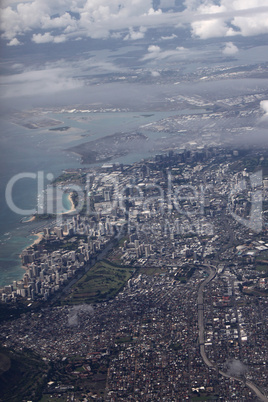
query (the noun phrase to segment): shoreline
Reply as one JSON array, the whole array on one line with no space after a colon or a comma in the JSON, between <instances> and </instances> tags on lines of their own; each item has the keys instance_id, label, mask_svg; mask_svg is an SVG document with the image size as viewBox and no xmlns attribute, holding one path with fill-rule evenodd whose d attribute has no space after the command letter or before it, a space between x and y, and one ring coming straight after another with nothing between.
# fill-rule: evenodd
<instances>
[{"instance_id":1,"label":"shoreline","mask_svg":"<svg viewBox=\"0 0 268 402\"><path fill-rule=\"evenodd\" d=\"M27 220L23 220L23 217L20 222L23 223L28 223L33 222L36 218L36 216L34 215L32 216L28 219Z\"/></svg>"},{"instance_id":2,"label":"shoreline","mask_svg":"<svg viewBox=\"0 0 268 402\"><path fill-rule=\"evenodd\" d=\"M31 248L35 245L39 244L43 239L44 238L44 234L43 232L40 232L32 234L33 236L37 236L37 237L30 245L25 248L24 248L22 252ZM64 213L62 214L68 214L73 212L76 210L75 205L72 198L72 192L68 194L68 199L71 205L71 209ZM34 216L33 216L25 223L29 222L34 221L36 217ZM25 269L26 268L22 265L22 261L21 263L21 268ZM21 253L19 256L21 260Z\"/></svg>"},{"instance_id":3,"label":"shoreline","mask_svg":"<svg viewBox=\"0 0 268 402\"><path fill-rule=\"evenodd\" d=\"M28 247L31 247L36 244L39 244L42 240L44 237L44 236L43 232L39 232L33 235L37 236L37 239L33 240L35 241Z\"/></svg>"},{"instance_id":4,"label":"shoreline","mask_svg":"<svg viewBox=\"0 0 268 402\"><path fill-rule=\"evenodd\" d=\"M71 205L71 209L64 213L64 214L68 214L74 212L76 209L75 205L73 201L72 196L73 193L72 192L68 194L68 199Z\"/></svg>"},{"instance_id":5,"label":"shoreline","mask_svg":"<svg viewBox=\"0 0 268 402\"><path fill-rule=\"evenodd\" d=\"M43 232L39 232L35 234L33 234L33 236L37 236L37 238L28 246L22 250L22 254L25 250L31 249L30 248L37 244L39 244L44 237L44 233ZM19 254L20 262L20 267L26 271L26 267L24 266L23 266L21 258L21 254ZM18 280L22 280L23 279L23 275L21 279Z\"/></svg>"},{"instance_id":6,"label":"shoreline","mask_svg":"<svg viewBox=\"0 0 268 402\"><path fill-rule=\"evenodd\" d=\"M35 245L39 244L42 241L44 237L44 233L42 232L31 234L38 237L28 246L22 250L22 252L31 248ZM71 209L64 213L62 214L68 214L73 212L76 210L75 205L72 198L72 193L69 193L68 195L68 199L71 205ZM24 223L28 223L34 221L36 218L34 214L30 219L24 222ZM21 268L25 269L25 267L23 265L21 260L20 264ZM19 258L21 259L21 254L19 254Z\"/></svg>"},{"instance_id":7,"label":"shoreline","mask_svg":"<svg viewBox=\"0 0 268 402\"><path fill-rule=\"evenodd\" d=\"M23 249L22 252L23 254L23 251L27 250L37 244L39 244L44 237L44 233L42 232L37 232L39 233L35 233L30 236L37 236L37 238L28 246ZM21 254L19 254L20 259L21 258Z\"/></svg>"}]
</instances>

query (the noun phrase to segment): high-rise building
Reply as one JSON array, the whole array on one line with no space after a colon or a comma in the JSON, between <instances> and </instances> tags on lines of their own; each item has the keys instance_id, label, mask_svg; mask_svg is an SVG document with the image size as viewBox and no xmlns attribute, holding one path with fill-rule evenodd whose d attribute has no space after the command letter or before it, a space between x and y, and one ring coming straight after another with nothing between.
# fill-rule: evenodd
<instances>
[{"instance_id":1,"label":"high-rise building","mask_svg":"<svg viewBox=\"0 0 268 402\"><path fill-rule=\"evenodd\" d=\"M63 237L63 229L60 227L54 227L54 232L59 239L62 239Z\"/></svg>"}]
</instances>

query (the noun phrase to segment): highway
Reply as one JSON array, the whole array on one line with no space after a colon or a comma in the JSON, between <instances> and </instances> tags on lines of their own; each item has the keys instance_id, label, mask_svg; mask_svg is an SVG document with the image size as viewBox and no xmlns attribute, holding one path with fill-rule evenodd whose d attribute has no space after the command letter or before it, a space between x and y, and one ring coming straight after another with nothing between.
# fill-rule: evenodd
<instances>
[{"instance_id":1,"label":"highway","mask_svg":"<svg viewBox=\"0 0 268 402\"><path fill-rule=\"evenodd\" d=\"M198 305L198 319L199 337L199 341L200 353L203 360L205 364L209 367L214 367L214 366L210 361L207 356L205 352L204 341L204 317L203 292L206 285L214 278L216 274L216 270L213 268L209 266L207 266L209 270L209 275L201 284L198 291L198 297L197 301Z\"/></svg>"}]
</instances>

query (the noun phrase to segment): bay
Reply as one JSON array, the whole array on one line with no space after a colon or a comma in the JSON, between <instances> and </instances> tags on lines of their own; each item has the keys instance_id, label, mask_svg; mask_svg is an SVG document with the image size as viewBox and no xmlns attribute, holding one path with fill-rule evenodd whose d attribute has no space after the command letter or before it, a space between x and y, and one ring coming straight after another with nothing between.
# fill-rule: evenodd
<instances>
[{"instance_id":1,"label":"bay","mask_svg":"<svg viewBox=\"0 0 268 402\"><path fill-rule=\"evenodd\" d=\"M65 169L82 167L80 157L67 151L68 148L118 132L126 132L137 129L142 125L157 121L172 115L187 113L202 113L202 110L181 110L174 112L151 112L147 114L143 112L119 112L85 113L81 112L71 113L64 111L60 113L49 112L44 117L48 119L54 119L61 122L58 127L69 127L67 131L54 130L55 127L49 126L45 128L30 129L13 123L7 119L1 119L0 148L1 152L0 169L0 287L13 282L11 281L21 279L24 273L21 267L20 253L34 241L33 231L41 223L22 223L23 215L15 213L9 206L5 196L7 185L14 176L26 173L34 175L43 174L46 180L47 175L56 177ZM35 209L37 205L37 180L30 178L24 179L15 182L12 193L12 199L16 207L28 210ZM150 152L140 150L111 162L131 163L150 156ZM150 133L150 135L160 136L160 133ZM65 208L71 208L67 200ZM44 184L48 185L48 179Z\"/></svg>"}]
</instances>

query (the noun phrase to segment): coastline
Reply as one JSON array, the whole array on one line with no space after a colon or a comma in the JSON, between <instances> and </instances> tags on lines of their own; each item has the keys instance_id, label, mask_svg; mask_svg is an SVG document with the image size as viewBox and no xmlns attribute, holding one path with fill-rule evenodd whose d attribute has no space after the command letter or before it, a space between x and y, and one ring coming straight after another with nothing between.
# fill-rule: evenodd
<instances>
[{"instance_id":1,"label":"coastline","mask_svg":"<svg viewBox=\"0 0 268 402\"><path fill-rule=\"evenodd\" d=\"M79 110L75 113L63 112L59 109L46 109L46 114L58 121L63 126L70 126L70 129L65 132L44 130L44 128L38 128L33 130L17 124L15 121L5 120L2 121L6 133L7 133L5 145L2 150L3 155L8 149L13 150L11 156L7 161L5 171L10 172L14 162L13 152L20 146L22 158L18 158L16 162L18 167L17 171L26 172L29 170L28 162L35 166L35 162L39 163L40 157L42 160L44 153L43 148L39 146L39 133L45 136L45 148L53 150L45 160L43 168L45 172L49 172L57 176L62 170L68 169L75 170L81 167L81 162L82 158L80 154L72 151L62 152L57 151L58 147L62 150L69 148L74 140L84 141L88 135L85 137L81 136L81 132L87 132L88 128L88 119L84 120L85 114ZM2 214L2 224L0 236L4 236L4 232L12 232L12 238L3 244L1 244L0 263L0 273L1 283L0 288L16 279L20 279L21 271L21 262L18 256L28 247L31 242L26 231L27 222L21 222L20 228L17 229L19 218L15 219L11 210L7 209L7 213ZM127 131L131 131L137 128L137 121L134 117L145 112L130 111L124 109L117 112L106 110L104 114L103 111L94 111L94 115L87 112L87 114L93 122L89 140L102 138L108 135L112 132L118 132L123 125ZM164 118L179 113L176 111L156 111L154 117L146 119L146 123ZM27 190L34 193L36 184L34 180L26 180ZM145 155L138 156L124 157L124 163L135 162ZM70 216L76 212L71 207L72 203L65 210L72 209L64 213ZM26 216L26 221L32 219L32 216ZM14 237L19 237L14 243ZM34 145L35 152L31 151ZM68 136L63 141L64 135ZM14 189L17 195L17 187ZM36 135L28 136L29 133Z\"/></svg>"},{"instance_id":2,"label":"coastline","mask_svg":"<svg viewBox=\"0 0 268 402\"><path fill-rule=\"evenodd\" d=\"M31 244L26 247L22 250L22 252L31 248L35 245L39 244L43 239L44 237L44 233L42 232L37 232L39 233L34 233L31 235L36 237ZM75 205L72 198L72 193L69 193L68 196L68 201L70 202L71 208L66 212L63 214L68 214L73 212L76 210ZM34 216L33 216L28 220L23 223L28 223L34 221L36 217ZM25 266L24 268L21 261L20 264L21 268L25 269ZM21 253L19 256L20 260L21 258Z\"/></svg>"},{"instance_id":3,"label":"coastline","mask_svg":"<svg viewBox=\"0 0 268 402\"><path fill-rule=\"evenodd\" d=\"M68 201L69 201L71 205L71 209L64 213L64 214L68 214L74 212L76 209L75 205L73 201L72 196L73 193L72 192L68 194Z\"/></svg>"},{"instance_id":4,"label":"coastline","mask_svg":"<svg viewBox=\"0 0 268 402\"><path fill-rule=\"evenodd\" d=\"M33 216L26 220L23 220L23 217L20 222L23 223L28 223L33 222L36 218L36 217L34 214Z\"/></svg>"},{"instance_id":5,"label":"coastline","mask_svg":"<svg viewBox=\"0 0 268 402\"><path fill-rule=\"evenodd\" d=\"M22 250L22 252L29 249L30 248L35 245L40 243L41 241L44 237L44 233L43 232L40 232L32 234L32 236L37 236L37 238L28 246ZM21 259L21 254L19 256Z\"/></svg>"},{"instance_id":6,"label":"coastline","mask_svg":"<svg viewBox=\"0 0 268 402\"><path fill-rule=\"evenodd\" d=\"M23 265L21 258L24 251L29 249L33 247L35 245L39 244L44 237L44 233L43 232L39 232L37 233L33 233L29 236L26 237L35 237L35 239L28 245L23 247L18 254L16 254L18 261L14 262L14 265L16 262L17 272L16 270L16 275L13 276L8 280L0 284L0 289L4 288L4 286L12 284L13 281L21 281L23 278L25 271L26 267L24 266Z\"/></svg>"},{"instance_id":7,"label":"coastline","mask_svg":"<svg viewBox=\"0 0 268 402\"><path fill-rule=\"evenodd\" d=\"M34 235L37 236L37 239L33 240L35 241L28 247L31 247L36 244L39 244L42 240L44 236L43 232L39 232Z\"/></svg>"}]
</instances>

